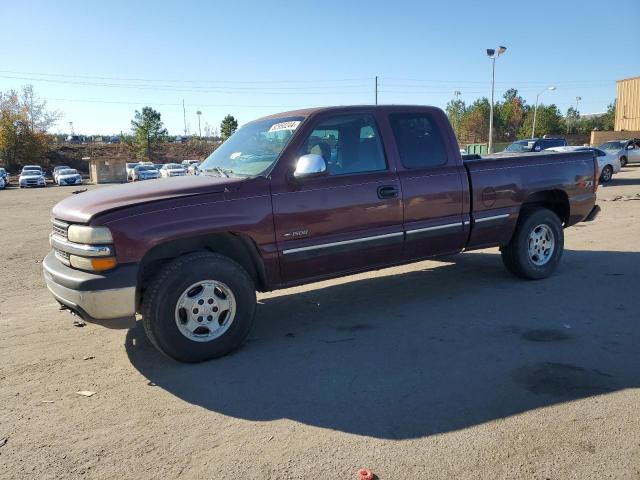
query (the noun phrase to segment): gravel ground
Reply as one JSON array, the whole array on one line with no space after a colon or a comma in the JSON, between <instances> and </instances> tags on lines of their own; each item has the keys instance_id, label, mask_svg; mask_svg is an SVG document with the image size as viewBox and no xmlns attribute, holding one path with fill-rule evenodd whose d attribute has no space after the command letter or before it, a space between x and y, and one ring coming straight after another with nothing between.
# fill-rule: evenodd
<instances>
[{"instance_id":1,"label":"gravel ground","mask_svg":"<svg viewBox=\"0 0 640 480\"><path fill-rule=\"evenodd\" d=\"M566 252L555 276L535 283L514 279L503 269L497 248L260 295L255 326L246 345L232 356L199 365L180 365L161 356L149 345L141 328L120 330L91 325L76 327L70 314L60 311L43 284L40 262L48 250L49 212L55 203L70 194L73 188L0 191L2 272L0 282L0 440L0 477L4 479L129 478L210 478L249 479L282 478L355 479L358 468L367 466L382 479L495 478L567 479L640 478L640 314L640 166L625 168L610 185L599 189L600 218L566 231ZM96 391L90 398L75 394L79 390Z\"/></svg>"}]
</instances>

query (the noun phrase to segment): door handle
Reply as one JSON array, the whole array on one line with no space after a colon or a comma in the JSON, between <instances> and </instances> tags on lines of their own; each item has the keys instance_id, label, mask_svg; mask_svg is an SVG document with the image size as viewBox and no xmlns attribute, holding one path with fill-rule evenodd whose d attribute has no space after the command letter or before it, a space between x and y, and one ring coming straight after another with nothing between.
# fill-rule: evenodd
<instances>
[{"instance_id":1,"label":"door handle","mask_svg":"<svg viewBox=\"0 0 640 480\"><path fill-rule=\"evenodd\" d=\"M378 197L381 199L396 198L397 198L399 194L399 189L395 186L380 186L377 190Z\"/></svg>"}]
</instances>

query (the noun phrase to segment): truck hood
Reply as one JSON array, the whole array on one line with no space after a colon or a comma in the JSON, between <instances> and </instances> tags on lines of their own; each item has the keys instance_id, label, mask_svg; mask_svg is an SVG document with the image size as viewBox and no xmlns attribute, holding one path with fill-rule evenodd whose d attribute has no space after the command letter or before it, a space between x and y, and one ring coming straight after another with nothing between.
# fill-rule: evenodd
<instances>
[{"instance_id":1,"label":"truck hood","mask_svg":"<svg viewBox=\"0 0 640 480\"><path fill-rule=\"evenodd\" d=\"M75 223L88 223L95 215L122 208L166 199L224 192L247 180L246 177L226 178L210 176L186 176L177 177L171 181L155 180L103 187L90 191L71 196L55 205L52 211L53 218Z\"/></svg>"}]
</instances>

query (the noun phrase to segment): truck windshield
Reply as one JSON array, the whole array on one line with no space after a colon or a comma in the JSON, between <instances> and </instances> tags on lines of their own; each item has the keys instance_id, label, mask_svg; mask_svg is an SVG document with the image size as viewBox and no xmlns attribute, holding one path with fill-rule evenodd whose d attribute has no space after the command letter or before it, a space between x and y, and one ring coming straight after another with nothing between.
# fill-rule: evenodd
<instances>
[{"instance_id":1,"label":"truck windshield","mask_svg":"<svg viewBox=\"0 0 640 480\"><path fill-rule=\"evenodd\" d=\"M238 130L232 135L203 162L200 168L202 174L211 174L219 176L254 176L261 175L268 171L277 159L296 129L304 119L304 117L286 117L257 121L249 123Z\"/></svg>"},{"instance_id":2,"label":"truck windshield","mask_svg":"<svg viewBox=\"0 0 640 480\"><path fill-rule=\"evenodd\" d=\"M530 152L532 148L534 142L528 141L518 141L514 142L505 148L504 152L521 153L526 152Z\"/></svg>"}]
</instances>

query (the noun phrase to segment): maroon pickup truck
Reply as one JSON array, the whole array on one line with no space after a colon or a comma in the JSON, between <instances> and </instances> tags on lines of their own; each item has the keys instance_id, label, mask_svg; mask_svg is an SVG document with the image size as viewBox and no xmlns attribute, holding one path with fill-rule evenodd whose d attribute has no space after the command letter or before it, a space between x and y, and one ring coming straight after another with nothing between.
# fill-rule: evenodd
<instances>
[{"instance_id":1,"label":"maroon pickup truck","mask_svg":"<svg viewBox=\"0 0 640 480\"><path fill-rule=\"evenodd\" d=\"M592 152L544 153L463 160L449 122L441 109L417 106L356 106L301 110L269 116L244 125L201 165L199 176L180 177L102 188L70 197L53 207L52 250L42 263L47 287L63 306L88 321L132 319L139 313L148 337L158 349L177 360L195 362L222 356L239 346L249 333L255 312L256 293L468 250L499 246L505 266L518 277L538 280L553 273L563 252L563 228L596 217L597 165Z\"/></svg>"}]
</instances>

